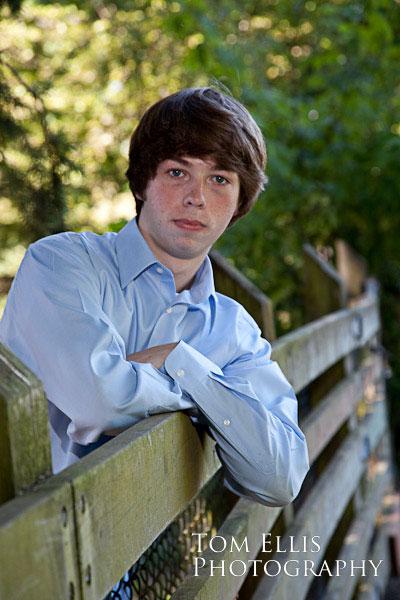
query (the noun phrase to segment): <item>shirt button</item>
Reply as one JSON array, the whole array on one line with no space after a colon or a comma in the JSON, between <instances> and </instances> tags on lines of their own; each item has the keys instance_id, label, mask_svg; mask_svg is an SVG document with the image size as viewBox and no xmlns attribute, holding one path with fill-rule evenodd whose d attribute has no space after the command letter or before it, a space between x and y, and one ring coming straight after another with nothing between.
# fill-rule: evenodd
<instances>
[{"instance_id":1,"label":"shirt button","mask_svg":"<svg viewBox=\"0 0 400 600\"><path fill-rule=\"evenodd\" d=\"M167 313L171 313L172 312L172 308L170 307L169 306L166 310Z\"/></svg>"},{"instance_id":2,"label":"shirt button","mask_svg":"<svg viewBox=\"0 0 400 600\"><path fill-rule=\"evenodd\" d=\"M225 419L224 421L224 425L228 426L230 425L230 421L229 419Z\"/></svg>"},{"instance_id":3,"label":"shirt button","mask_svg":"<svg viewBox=\"0 0 400 600\"><path fill-rule=\"evenodd\" d=\"M156 269L157 273L161 274L162 272L163 274L163 269L161 267L157 267Z\"/></svg>"},{"instance_id":4,"label":"shirt button","mask_svg":"<svg viewBox=\"0 0 400 600\"><path fill-rule=\"evenodd\" d=\"M178 369L177 372L177 376L179 377L183 377L185 373L186 372L182 369Z\"/></svg>"}]
</instances>

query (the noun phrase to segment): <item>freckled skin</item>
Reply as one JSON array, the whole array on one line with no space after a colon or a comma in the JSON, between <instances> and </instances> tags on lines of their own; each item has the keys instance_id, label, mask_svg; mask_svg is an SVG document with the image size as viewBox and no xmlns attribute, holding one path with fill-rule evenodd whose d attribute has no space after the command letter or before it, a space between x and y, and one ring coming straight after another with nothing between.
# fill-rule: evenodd
<instances>
[{"instance_id":1,"label":"freckled skin","mask_svg":"<svg viewBox=\"0 0 400 600\"><path fill-rule=\"evenodd\" d=\"M212 245L221 235L237 211L240 188L240 181L237 173L221 169L215 165L211 157L204 159L183 156L181 159L168 159L159 164L155 178L149 181L143 197L143 202L138 225L144 237L158 260L173 272L177 289L188 286Z\"/></svg>"}]
</instances>

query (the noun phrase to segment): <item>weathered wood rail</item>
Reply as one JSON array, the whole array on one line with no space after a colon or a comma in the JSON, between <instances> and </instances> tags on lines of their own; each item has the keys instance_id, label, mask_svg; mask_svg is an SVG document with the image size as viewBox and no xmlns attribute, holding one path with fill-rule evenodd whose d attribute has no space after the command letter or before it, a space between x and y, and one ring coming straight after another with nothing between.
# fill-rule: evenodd
<instances>
[{"instance_id":1,"label":"weathered wood rail","mask_svg":"<svg viewBox=\"0 0 400 600\"><path fill-rule=\"evenodd\" d=\"M189 574L170 598L174 600L232 600L239 592L239 598L256 600L322 598L343 600L375 598L376 589L384 589L391 570L387 535L379 520L382 502L392 484L390 449L382 357L375 351L380 330L379 303L375 292L359 295L346 309L346 288L338 274L308 247L306 264L310 266L308 294L328 284L330 293L315 298L313 310L317 310L319 318L273 342L273 354L297 392L308 389L312 403L308 414L300 414L301 426L307 438L312 469L298 500L286 509L265 507L239 498L217 533L227 541L226 551L217 552L208 547L201 556L205 559L205 567ZM36 482L50 467L46 401L37 379L4 346L0 352L0 392L2 469L0 519L0 599L65 599L101 600L127 570L214 476L220 466L211 437L193 427L187 416L181 413L154 416L142 421L59 474ZM347 570L320 583L312 574L289 577L284 571L284 562L298 560L316 562L384 560L378 577L353 575ZM262 533L280 531L282 548L288 551L272 555L280 575L266 575L261 567L254 578L247 572L233 575L228 568L234 561L271 560L271 554L261 553ZM242 304L253 307L259 324L273 335L271 306L267 298L228 267L221 279L231 277L232 286L240 287ZM290 548L290 539L299 540L319 536L320 550L316 556L308 549L300 554ZM211 559L216 566L226 562L225 576L210 570ZM224 262L216 254L212 261L223 270ZM329 303L329 314L324 316L324 303ZM230 547L233 537L240 547ZM337 364L344 366L338 378Z\"/></svg>"}]
</instances>

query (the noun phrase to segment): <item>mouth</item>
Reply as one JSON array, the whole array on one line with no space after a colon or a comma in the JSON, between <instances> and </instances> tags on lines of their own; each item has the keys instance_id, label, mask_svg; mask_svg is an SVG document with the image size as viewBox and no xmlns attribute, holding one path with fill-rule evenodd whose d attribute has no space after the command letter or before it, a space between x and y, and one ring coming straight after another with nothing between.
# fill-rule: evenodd
<instances>
[{"instance_id":1,"label":"mouth","mask_svg":"<svg viewBox=\"0 0 400 600\"><path fill-rule=\"evenodd\" d=\"M199 231L205 228L206 226L205 224L201 222L196 220L186 219L175 219L173 221L177 227L189 231Z\"/></svg>"}]
</instances>

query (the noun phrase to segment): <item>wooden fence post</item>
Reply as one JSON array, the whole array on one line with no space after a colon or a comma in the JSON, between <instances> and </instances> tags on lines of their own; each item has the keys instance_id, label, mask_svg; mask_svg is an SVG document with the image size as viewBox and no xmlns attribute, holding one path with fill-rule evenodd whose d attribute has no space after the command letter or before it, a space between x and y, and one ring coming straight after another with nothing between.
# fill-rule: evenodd
<instances>
[{"instance_id":1,"label":"wooden fence post","mask_svg":"<svg viewBox=\"0 0 400 600\"><path fill-rule=\"evenodd\" d=\"M346 308L348 301L348 292L344 281L336 269L323 259L311 245L305 244L303 248L305 283L305 313L306 321L312 321L328 314ZM346 357L332 366L309 386L310 406L315 407L323 397L351 371L350 359ZM343 425L336 438L331 442L330 446L323 451L315 463L315 475L320 476L327 467L330 460L344 438L355 425L355 417L351 416L348 422ZM338 535L334 536L326 552L326 557L329 561L339 551L342 539L353 514L353 502L350 502L343 515L337 530ZM321 579L314 583L314 597L318 598L323 591L324 584Z\"/></svg>"},{"instance_id":2,"label":"wooden fence post","mask_svg":"<svg viewBox=\"0 0 400 600\"><path fill-rule=\"evenodd\" d=\"M240 302L255 320L259 326L264 337L271 342L276 339L272 301L256 286L245 277L239 270L233 267L218 251L214 250L210 253L210 258L212 263L216 290L221 293L231 297Z\"/></svg>"},{"instance_id":3,"label":"wooden fence post","mask_svg":"<svg viewBox=\"0 0 400 600\"><path fill-rule=\"evenodd\" d=\"M344 281L336 269L324 260L311 245L305 244L303 247L305 280L305 312L306 322L312 321L328 314L346 307L347 303L347 289Z\"/></svg>"},{"instance_id":4,"label":"wooden fence post","mask_svg":"<svg viewBox=\"0 0 400 600\"><path fill-rule=\"evenodd\" d=\"M303 245L305 288L304 293L306 322L309 322L346 307L348 295L344 282L334 267L327 263L310 244ZM345 358L329 369L321 376L311 384L309 389L310 405L314 406L328 393L331 388L343 378L348 370L345 365Z\"/></svg>"},{"instance_id":5,"label":"wooden fence post","mask_svg":"<svg viewBox=\"0 0 400 600\"><path fill-rule=\"evenodd\" d=\"M367 265L366 260L355 252L348 243L343 240L336 240L335 245L336 267L339 274L345 284L349 297L352 298L360 296L364 290L364 286L367 276Z\"/></svg>"},{"instance_id":6,"label":"wooden fence post","mask_svg":"<svg viewBox=\"0 0 400 600\"><path fill-rule=\"evenodd\" d=\"M41 383L37 378L8 348L0 343L0 500L0 504L14 497L17 492L31 485L40 477L51 473L51 457L47 402Z\"/></svg>"}]
</instances>

